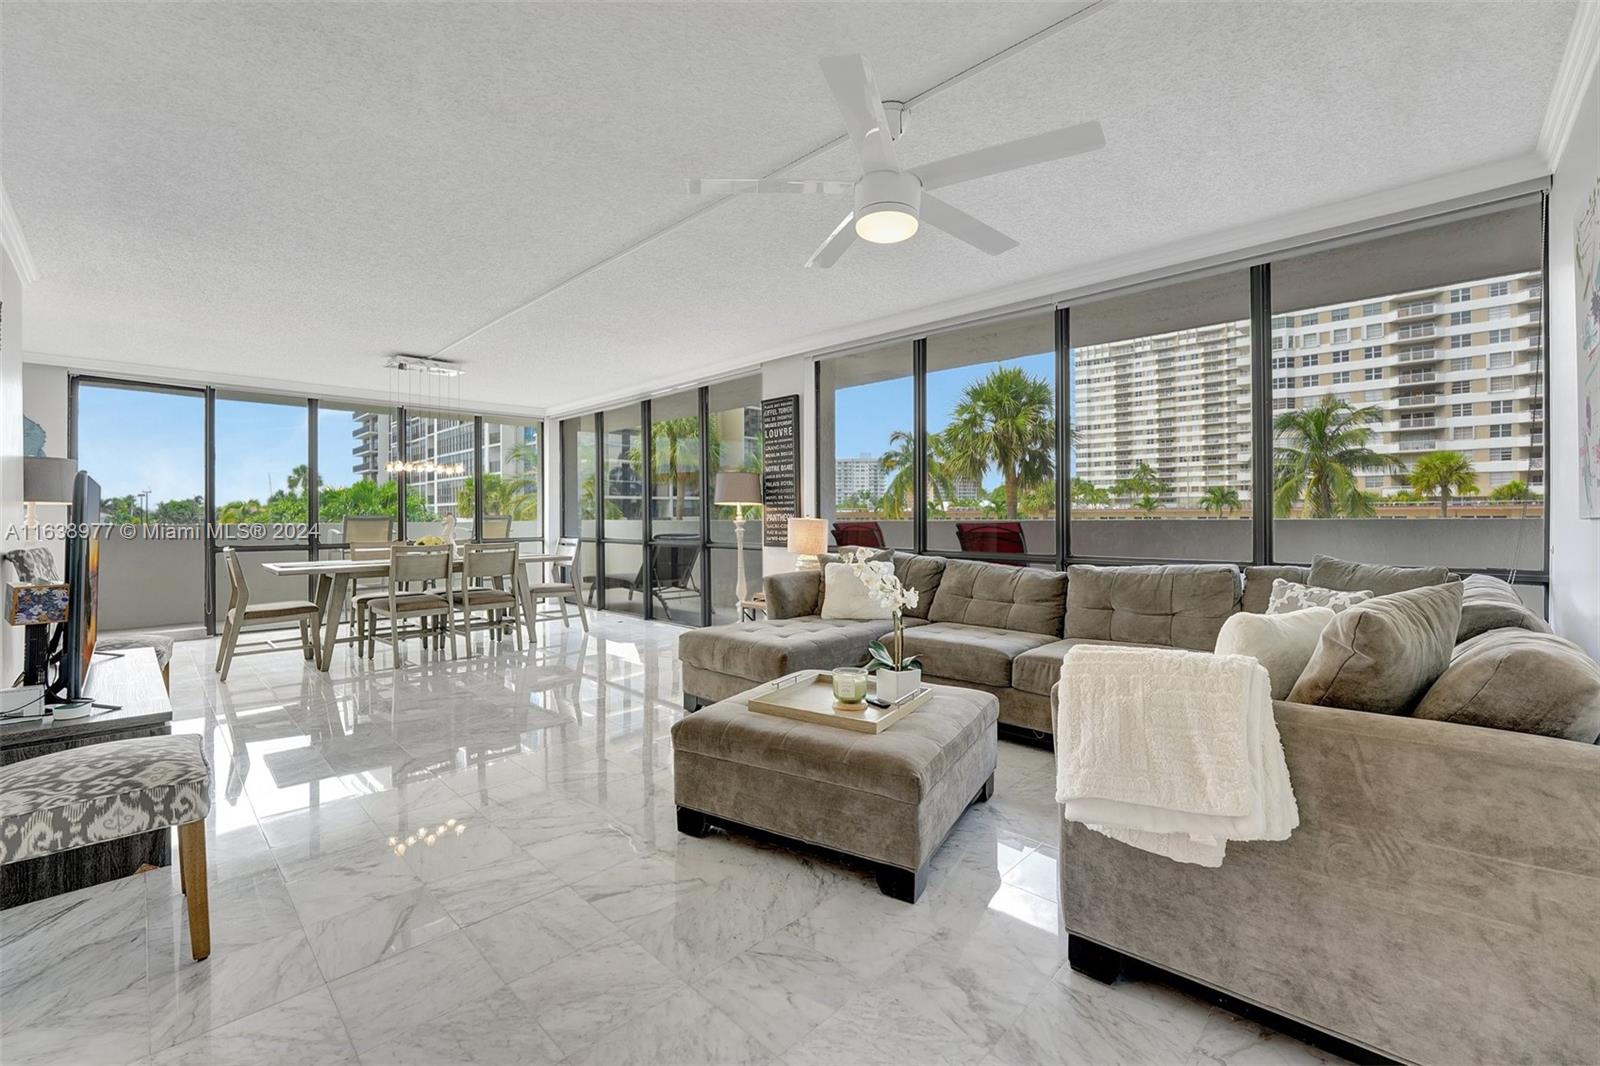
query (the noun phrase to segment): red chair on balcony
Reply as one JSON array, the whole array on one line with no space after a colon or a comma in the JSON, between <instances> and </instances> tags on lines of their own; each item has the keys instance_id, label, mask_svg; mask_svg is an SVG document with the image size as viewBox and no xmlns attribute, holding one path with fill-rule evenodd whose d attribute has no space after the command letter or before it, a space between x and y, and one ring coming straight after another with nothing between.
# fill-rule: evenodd
<instances>
[{"instance_id":1,"label":"red chair on balcony","mask_svg":"<svg viewBox=\"0 0 1600 1066\"><path fill-rule=\"evenodd\" d=\"M837 521L832 524L833 539L837 548L853 546L881 549L886 547L880 523L876 521Z\"/></svg>"},{"instance_id":2,"label":"red chair on balcony","mask_svg":"<svg viewBox=\"0 0 1600 1066\"><path fill-rule=\"evenodd\" d=\"M1021 522L1006 521L1002 522L956 522L956 531L962 552L1001 554L1026 554L1026 549ZM1026 565L1021 562L1014 563L1006 562L1005 565Z\"/></svg>"}]
</instances>

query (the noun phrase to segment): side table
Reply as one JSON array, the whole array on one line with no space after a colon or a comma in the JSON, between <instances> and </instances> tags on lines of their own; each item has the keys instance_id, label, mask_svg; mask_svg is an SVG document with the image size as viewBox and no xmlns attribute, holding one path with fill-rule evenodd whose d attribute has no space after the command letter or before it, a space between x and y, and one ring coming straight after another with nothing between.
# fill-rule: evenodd
<instances>
[{"instance_id":1,"label":"side table","mask_svg":"<svg viewBox=\"0 0 1600 1066\"><path fill-rule=\"evenodd\" d=\"M755 621L758 614L765 615L767 606L764 594L757 594L745 600L739 601L740 621Z\"/></svg>"}]
</instances>

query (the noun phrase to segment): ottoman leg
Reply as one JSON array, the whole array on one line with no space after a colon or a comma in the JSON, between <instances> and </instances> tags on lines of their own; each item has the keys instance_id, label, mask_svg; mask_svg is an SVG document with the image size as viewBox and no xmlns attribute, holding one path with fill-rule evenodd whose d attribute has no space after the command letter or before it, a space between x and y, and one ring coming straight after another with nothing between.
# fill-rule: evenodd
<instances>
[{"instance_id":1,"label":"ottoman leg","mask_svg":"<svg viewBox=\"0 0 1600 1066\"><path fill-rule=\"evenodd\" d=\"M876 879L881 892L885 895L904 902L915 904L925 889L927 881L928 865L925 863L913 870L887 865L878 865L875 870Z\"/></svg>"},{"instance_id":2,"label":"ottoman leg","mask_svg":"<svg viewBox=\"0 0 1600 1066\"><path fill-rule=\"evenodd\" d=\"M993 796L995 785L995 775L992 773L975 796L972 802L975 804L987 802Z\"/></svg>"},{"instance_id":3,"label":"ottoman leg","mask_svg":"<svg viewBox=\"0 0 1600 1066\"><path fill-rule=\"evenodd\" d=\"M680 832L693 837L702 838L708 835L710 831L710 822L706 815L688 808L680 806L676 808L677 827Z\"/></svg>"},{"instance_id":4,"label":"ottoman leg","mask_svg":"<svg viewBox=\"0 0 1600 1066\"><path fill-rule=\"evenodd\" d=\"M1105 984L1114 983L1120 975L1126 957L1121 953L1079 936L1068 935L1068 960L1072 970Z\"/></svg>"}]
</instances>

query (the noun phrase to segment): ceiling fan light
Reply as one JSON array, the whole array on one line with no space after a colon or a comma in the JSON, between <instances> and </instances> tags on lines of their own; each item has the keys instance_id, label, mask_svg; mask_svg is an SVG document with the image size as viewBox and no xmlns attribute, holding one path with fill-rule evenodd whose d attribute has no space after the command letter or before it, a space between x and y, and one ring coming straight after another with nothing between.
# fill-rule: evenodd
<instances>
[{"instance_id":1,"label":"ceiling fan light","mask_svg":"<svg viewBox=\"0 0 1600 1066\"><path fill-rule=\"evenodd\" d=\"M903 205L887 205L870 209L858 216L855 222L856 235L866 241L879 244L890 244L902 242L915 235L919 227L918 217Z\"/></svg>"}]
</instances>

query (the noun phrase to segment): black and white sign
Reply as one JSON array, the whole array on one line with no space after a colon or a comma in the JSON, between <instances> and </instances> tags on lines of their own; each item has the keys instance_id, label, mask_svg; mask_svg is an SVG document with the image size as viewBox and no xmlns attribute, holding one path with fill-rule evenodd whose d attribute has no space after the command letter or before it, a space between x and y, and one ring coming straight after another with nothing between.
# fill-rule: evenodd
<instances>
[{"instance_id":1,"label":"black and white sign","mask_svg":"<svg viewBox=\"0 0 1600 1066\"><path fill-rule=\"evenodd\" d=\"M787 544L787 519L798 514L800 468L799 463L799 418L800 396L796 395L763 399L762 410L763 453L763 505L764 546L783 547Z\"/></svg>"}]
</instances>

